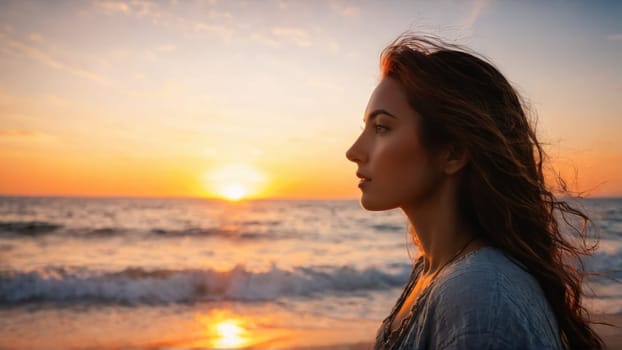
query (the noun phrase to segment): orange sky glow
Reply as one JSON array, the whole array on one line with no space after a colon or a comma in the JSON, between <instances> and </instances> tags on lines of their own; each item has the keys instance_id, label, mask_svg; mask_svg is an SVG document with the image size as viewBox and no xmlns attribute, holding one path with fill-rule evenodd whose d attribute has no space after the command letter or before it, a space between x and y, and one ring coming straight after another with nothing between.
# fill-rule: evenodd
<instances>
[{"instance_id":1,"label":"orange sky glow","mask_svg":"<svg viewBox=\"0 0 622 350\"><path fill-rule=\"evenodd\" d=\"M527 100L538 119L538 132L556 169L561 172L573 189L591 196L622 196L622 69L622 28L618 15L604 3L527 3L479 0L470 2L264 1L131 1L39 2L2 2L0 11L0 195L136 196L152 197L287 198L358 198L354 165L345 159L345 151L357 136L367 99L378 81L379 52L400 33L408 29L432 33L473 48L494 62ZM531 18L528 25L520 18Z\"/></svg>"}]
</instances>

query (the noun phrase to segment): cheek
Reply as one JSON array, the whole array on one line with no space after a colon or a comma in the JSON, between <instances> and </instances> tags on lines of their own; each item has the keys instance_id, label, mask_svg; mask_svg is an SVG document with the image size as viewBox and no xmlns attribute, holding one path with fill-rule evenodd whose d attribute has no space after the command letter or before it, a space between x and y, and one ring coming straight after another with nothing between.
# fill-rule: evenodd
<instances>
[{"instance_id":1,"label":"cheek","mask_svg":"<svg viewBox=\"0 0 622 350\"><path fill-rule=\"evenodd\" d=\"M387 191L399 196L405 195L409 197L413 195L417 196L423 192L427 192L434 187L440 175L435 170L426 151L420 146L413 143L412 138L406 142L395 143L387 146L384 150L384 155L379 158L383 160L378 165L378 169L382 175L384 185L388 186Z\"/></svg>"},{"instance_id":2,"label":"cheek","mask_svg":"<svg viewBox=\"0 0 622 350\"><path fill-rule=\"evenodd\" d=\"M422 148L411 140L401 140L401 142L394 142L386 145L381 154L378 158L382 164L380 170L396 180L400 179L417 177L418 173L424 171L429 167L426 154Z\"/></svg>"}]
</instances>

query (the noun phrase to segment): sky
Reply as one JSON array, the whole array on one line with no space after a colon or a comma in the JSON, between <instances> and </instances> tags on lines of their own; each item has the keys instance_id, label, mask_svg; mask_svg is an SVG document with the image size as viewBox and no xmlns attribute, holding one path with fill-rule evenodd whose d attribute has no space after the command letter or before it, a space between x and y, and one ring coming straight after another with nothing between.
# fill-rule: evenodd
<instances>
[{"instance_id":1,"label":"sky","mask_svg":"<svg viewBox=\"0 0 622 350\"><path fill-rule=\"evenodd\" d=\"M358 198L356 166L345 158L345 152L358 135L367 100L379 80L378 62L381 50L401 33L408 30L440 36L448 41L465 45L491 60L523 95L537 121L537 133L545 144L553 168L562 173L573 189L592 196L622 196L622 1L610 1L264 1L1 1L0 9L0 195L32 195L178 197Z\"/></svg>"}]
</instances>

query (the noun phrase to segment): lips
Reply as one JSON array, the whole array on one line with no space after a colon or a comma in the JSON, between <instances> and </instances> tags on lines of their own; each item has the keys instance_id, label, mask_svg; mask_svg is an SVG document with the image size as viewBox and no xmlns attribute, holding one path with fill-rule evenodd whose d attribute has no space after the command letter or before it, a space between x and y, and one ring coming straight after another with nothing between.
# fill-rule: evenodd
<instances>
[{"instance_id":1,"label":"lips","mask_svg":"<svg viewBox=\"0 0 622 350\"><path fill-rule=\"evenodd\" d=\"M359 182L359 186L360 186L371 181L371 178L368 177L364 175L359 172L357 172L356 175L360 180Z\"/></svg>"}]
</instances>

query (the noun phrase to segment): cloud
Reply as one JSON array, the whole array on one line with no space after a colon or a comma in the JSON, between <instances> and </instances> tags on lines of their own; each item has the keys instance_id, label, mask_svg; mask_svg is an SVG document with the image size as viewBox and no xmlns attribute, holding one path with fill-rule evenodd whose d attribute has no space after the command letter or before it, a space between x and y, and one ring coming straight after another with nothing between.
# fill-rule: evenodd
<instances>
[{"instance_id":1,"label":"cloud","mask_svg":"<svg viewBox=\"0 0 622 350\"><path fill-rule=\"evenodd\" d=\"M208 18L213 19L231 19L234 17L228 12L224 12L212 10L208 12Z\"/></svg>"},{"instance_id":2,"label":"cloud","mask_svg":"<svg viewBox=\"0 0 622 350\"><path fill-rule=\"evenodd\" d=\"M472 2L471 9L468 16L463 20L461 24L464 28L468 29L472 28L477 21L480 16L494 3L494 0L476 0Z\"/></svg>"},{"instance_id":3,"label":"cloud","mask_svg":"<svg viewBox=\"0 0 622 350\"><path fill-rule=\"evenodd\" d=\"M206 32L221 35L219 36L225 40L229 40L232 35L232 31L228 28L224 26L211 24L200 21L191 20L180 17L177 17L177 20L180 25L190 28L196 32Z\"/></svg>"},{"instance_id":4,"label":"cloud","mask_svg":"<svg viewBox=\"0 0 622 350\"><path fill-rule=\"evenodd\" d=\"M615 34L611 34L607 36L607 40L613 41L617 41L622 40L622 33L617 33Z\"/></svg>"},{"instance_id":5,"label":"cloud","mask_svg":"<svg viewBox=\"0 0 622 350\"><path fill-rule=\"evenodd\" d=\"M156 51L164 53L173 52L176 50L176 46L171 44L165 44L167 45L162 45L157 48L156 47Z\"/></svg>"},{"instance_id":6,"label":"cloud","mask_svg":"<svg viewBox=\"0 0 622 350\"><path fill-rule=\"evenodd\" d=\"M153 24L166 28L174 28L180 30L185 33L192 32L204 32L218 35L225 41L230 40L232 33L232 29L226 26L215 23L210 23L181 16L171 11L161 8L157 3L145 0L133 0L128 2L118 1L102 1L97 3L97 7L103 9L107 12L118 13L140 17L145 17L150 18ZM228 12L211 10L207 13L207 17L210 21L223 20L230 20L234 17ZM177 7L177 3L170 3L170 6Z\"/></svg>"},{"instance_id":7,"label":"cloud","mask_svg":"<svg viewBox=\"0 0 622 350\"><path fill-rule=\"evenodd\" d=\"M112 12L118 12L126 14L130 13L131 10L129 4L125 2L119 1L101 1L96 3L97 6L107 11Z\"/></svg>"},{"instance_id":8,"label":"cloud","mask_svg":"<svg viewBox=\"0 0 622 350\"><path fill-rule=\"evenodd\" d=\"M159 8L156 3L144 0L120 1L110 1L104 0L96 3L96 6L103 9L108 12L115 13L132 14L138 16L153 16L159 14Z\"/></svg>"},{"instance_id":9,"label":"cloud","mask_svg":"<svg viewBox=\"0 0 622 350\"><path fill-rule=\"evenodd\" d=\"M272 30L272 34L276 37L284 39L291 41L297 45L301 47L307 47L311 46L310 36L304 29L295 27L273 27Z\"/></svg>"},{"instance_id":10,"label":"cloud","mask_svg":"<svg viewBox=\"0 0 622 350\"><path fill-rule=\"evenodd\" d=\"M280 43L276 40L270 37L262 35L257 33L253 33L249 37L251 41L268 46L275 47L279 47Z\"/></svg>"},{"instance_id":11,"label":"cloud","mask_svg":"<svg viewBox=\"0 0 622 350\"><path fill-rule=\"evenodd\" d=\"M160 12L158 5L152 2L145 0L132 0L131 5L132 11L138 16L157 16Z\"/></svg>"},{"instance_id":12,"label":"cloud","mask_svg":"<svg viewBox=\"0 0 622 350\"><path fill-rule=\"evenodd\" d=\"M355 17L360 15L361 9L358 7L350 4L346 4L339 2L334 1L330 3L330 5L331 9L338 14L345 17Z\"/></svg>"},{"instance_id":13,"label":"cloud","mask_svg":"<svg viewBox=\"0 0 622 350\"><path fill-rule=\"evenodd\" d=\"M37 142L48 141L52 139L51 135L37 131L24 130L8 129L0 129L0 141L13 141L24 142L22 141L31 142Z\"/></svg>"},{"instance_id":14,"label":"cloud","mask_svg":"<svg viewBox=\"0 0 622 350\"><path fill-rule=\"evenodd\" d=\"M106 83L107 80L93 72L67 64L51 56L42 50L36 47L30 45L10 38L0 33L0 45L13 49L13 51L23 55L35 61L37 61L47 66L58 70L67 72L78 77L98 82L99 83Z\"/></svg>"},{"instance_id":15,"label":"cloud","mask_svg":"<svg viewBox=\"0 0 622 350\"><path fill-rule=\"evenodd\" d=\"M339 53L341 49L341 47L338 42L334 41L332 41L328 43L328 48L330 52L335 53Z\"/></svg>"},{"instance_id":16,"label":"cloud","mask_svg":"<svg viewBox=\"0 0 622 350\"><path fill-rule=\"evenodd\" d=\"M29 38L31 41L39 43L43 41L43 37L40 34L36 33L31 33L29 36Z\"/></svg>"}]
</instances>

